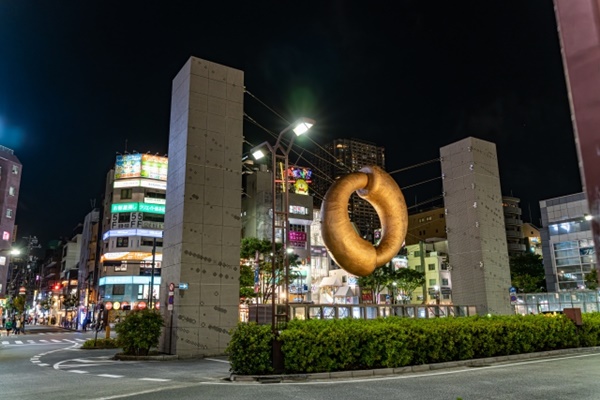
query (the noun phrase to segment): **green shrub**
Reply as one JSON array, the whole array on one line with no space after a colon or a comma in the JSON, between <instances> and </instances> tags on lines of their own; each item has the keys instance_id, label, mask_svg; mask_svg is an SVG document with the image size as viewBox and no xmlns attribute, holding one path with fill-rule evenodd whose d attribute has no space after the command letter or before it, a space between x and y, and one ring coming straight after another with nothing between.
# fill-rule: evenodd
<instances>
[{"instance_id":1,"label":"green shrub","mask_svg":"<svg viewBox=\"0 0 600 400\"><path fill-rule=\"evenodd\" d=\"M108 339L90 339L85 341L82 346L83 349L111 349L116 348L118 347L115 339L111 338L106 338Z\"/></svg>"},{"instance_id":2,"label":"green shrub","mask_svg":"<svg viewBox=\"0 0 600 400\"><path fill-rule=\"evenodd\" d=\"M158 346L161 329L164 325L164 321L160 313L154 310L145 309L131 312L122 322L116 324L115 329L117 336L116 340L118 347L121 347L126 355L144 356L149 354L151 348Z\"/></svg>"},{"instance_id":3,"label":"green shrub","mask_svg":"<svg viewBox=\"0 0 600 400\"><path fill-rule=\"evenodd\" d=\"M391 317L372 320L349 319L335 320L292 320L279 336L284 357L284 368L286 373L306 373L383 368L395 368L403 366L434 363L562 349L583 346L600 346L600 313L583 314L583 326L578 328L564 315L526 315L422 319ZM273 338L270 326L260 326L253 324L240 324L234 332L228 350L233 371L240 374L263 374L272 372L271 363L271 346Z\"/></svg>"},{"instance_id":4,"label":"green shrub","mask_svg":"<svg viewBox=\"0 0 600 400\"><path fill-rule=\"evenodd\" d=\"M229 361L231 366L230 370L235 373L240 374L267 374L273 372L271 356L272 352L272 345L274 338L270 325L258 325L254 322L250 323L240 323L231 333L231 339L225 352L229 355Z\"/></svg>"}]
</instances>

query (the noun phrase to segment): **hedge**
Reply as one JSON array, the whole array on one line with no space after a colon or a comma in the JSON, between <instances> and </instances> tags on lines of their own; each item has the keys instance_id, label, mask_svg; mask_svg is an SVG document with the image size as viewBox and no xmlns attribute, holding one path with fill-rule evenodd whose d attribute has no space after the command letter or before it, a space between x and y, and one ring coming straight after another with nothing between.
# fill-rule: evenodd
<instances>
[{"instance_id":1,"label":"hedge","mask_svg":"<svg viewBox=\"0 0 600 400\"><path fill-rule=\"evenodd\" d=\"M285 373L310 373L397 367L562 349L578 347L600 346L600 313L587 313L582 315L583 326L579 328L564 315L540 315L418 319L391 317L372 320L350 319L326 320L292 320L276 339L281 341ZM272 373L271 354L273 335L269 326L252 323L240 323L232 332L232 337L227 350L231 364L231 372L242 375L262 375Z\"/></svg>"}]
</instances>

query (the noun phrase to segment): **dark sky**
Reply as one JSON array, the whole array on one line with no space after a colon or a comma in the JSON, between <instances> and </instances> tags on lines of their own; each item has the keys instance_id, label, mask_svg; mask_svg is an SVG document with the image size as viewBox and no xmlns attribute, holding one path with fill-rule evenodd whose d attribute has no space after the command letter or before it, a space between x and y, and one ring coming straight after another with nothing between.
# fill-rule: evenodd
<instances>
[{"instance_id":1,"label":"dark sky","mask_svg":"<svg viewBox=\"0 0 600 400\"><path fill-rule=\"evenodd\" d=\"M387 169L392 171L440 157L438 148L471 135L497 144L503 194L520 197L525 219L539 225L539 200L582 191L552 1L355 1L237 1L215 2L193 1L0 1L0 144L13 149L24 165L17 219L19 236L36 235L43 241L69 235L91 208L90 198L100 200L106 174L118 150L167 153L172 79L191 55L244 70L246 90L290 120L303 115L318 120L310 139L322 144L336 137L357 137L385 146ZM276 133L287 125L249 96L245 97L245 113ZM402 187L439 176L438 166L417 168L393 175ZM442 193L440 180L404 191L409 206ZM265 132L246 122L243 129L247 140L256 143L271 139Z\"/></svg>"}]
</instances>

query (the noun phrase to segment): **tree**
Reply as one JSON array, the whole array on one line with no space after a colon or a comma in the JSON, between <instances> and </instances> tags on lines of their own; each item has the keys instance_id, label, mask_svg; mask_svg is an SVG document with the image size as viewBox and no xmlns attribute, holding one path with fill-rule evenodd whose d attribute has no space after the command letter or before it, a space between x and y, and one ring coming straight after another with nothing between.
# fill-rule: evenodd
<instances>
[{"instance_id":1,"label":"tree","mask_svg":"<svg viewBox=\"0 0 600 400\"><path fill-rule=\"evenodd\" d=\"M593 268L589 273L585 274L585 283L587 288L591 290L595 290L598 289L598 282L597 269Z\"/></svg>"},{"instance_id":2,"label":"tree","mask_svg":"<svg viewBox=\"0 0 600 400\"><path fill-rule=\"evenodd\" d=\"M400 268L393 273L393 282L395 282L397 290L402 294L402 299L404 303L408 302L413 293L417 288L422 287L425 283L425 274L416 270L407 268Z\"/></svg>"},{"instance_id":3,"label":"tree","mask_svg":"<svg viewBox=\"0 0 600 400\"><path fill-rule=\"evenodd\" d=\"M277 286L284 284L285 280L285 272L283 264L283 249L281 244L276 244L275 265L275 275L273 278L273 267L271 262L272 256L272 243L265 239L261 240L256 238L242 238L240 250L240 265L245 267L240 267L240 297L255 297L262 296L262 302L266 303L268 299L273 299L273 289ZM284 255L288 258L289 272L289 281L296 279L298 274L291 269L298 264L299 256L293 253ZM254 282L255 264L257 252L258 256L259 281L260 292L255 294L254 291Z\"/></svg>"},{"instance_id":4,"label":"tree","mask_svg":"<svg viewBox=\"0 0 600 400\"><path fill-rule=\"evenodd\" d=\"M380 292L386 287L390 286L393 281L393 274L389 265L386 264L375 269L370 275L358 278L358 284L362 290L372 290L377 303L379 296Z\"/></svg>"},{"instance_id":5,"label":"tree","mask_svg":"<svg viewBox=\"0 0 600 400\"><path fill-rule=\"evenodd\" d=\"M510 260L511 285L516 288L521 292L543 292L547 291L545 277L545 273L541 256L533 253L525 253L525 254L512 257Z\"/></svg>"}]
</instances>

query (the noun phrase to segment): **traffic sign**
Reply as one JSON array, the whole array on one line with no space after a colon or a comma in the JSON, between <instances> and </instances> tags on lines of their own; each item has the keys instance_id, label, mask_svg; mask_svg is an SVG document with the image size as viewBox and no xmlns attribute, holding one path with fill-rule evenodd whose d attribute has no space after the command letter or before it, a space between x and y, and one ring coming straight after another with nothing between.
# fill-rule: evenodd
<instances>
[{"instance_id":1,"label":"traffic sign","mask_svg":"<svg viewBox=\"0 0 600 400\"><path fill-rule=\"evenodd\" d=\"M187 283L179 283L178 289L179 288L181 290L187 290L189 288L189 284Z\"/></svg>"}]
</instances>

